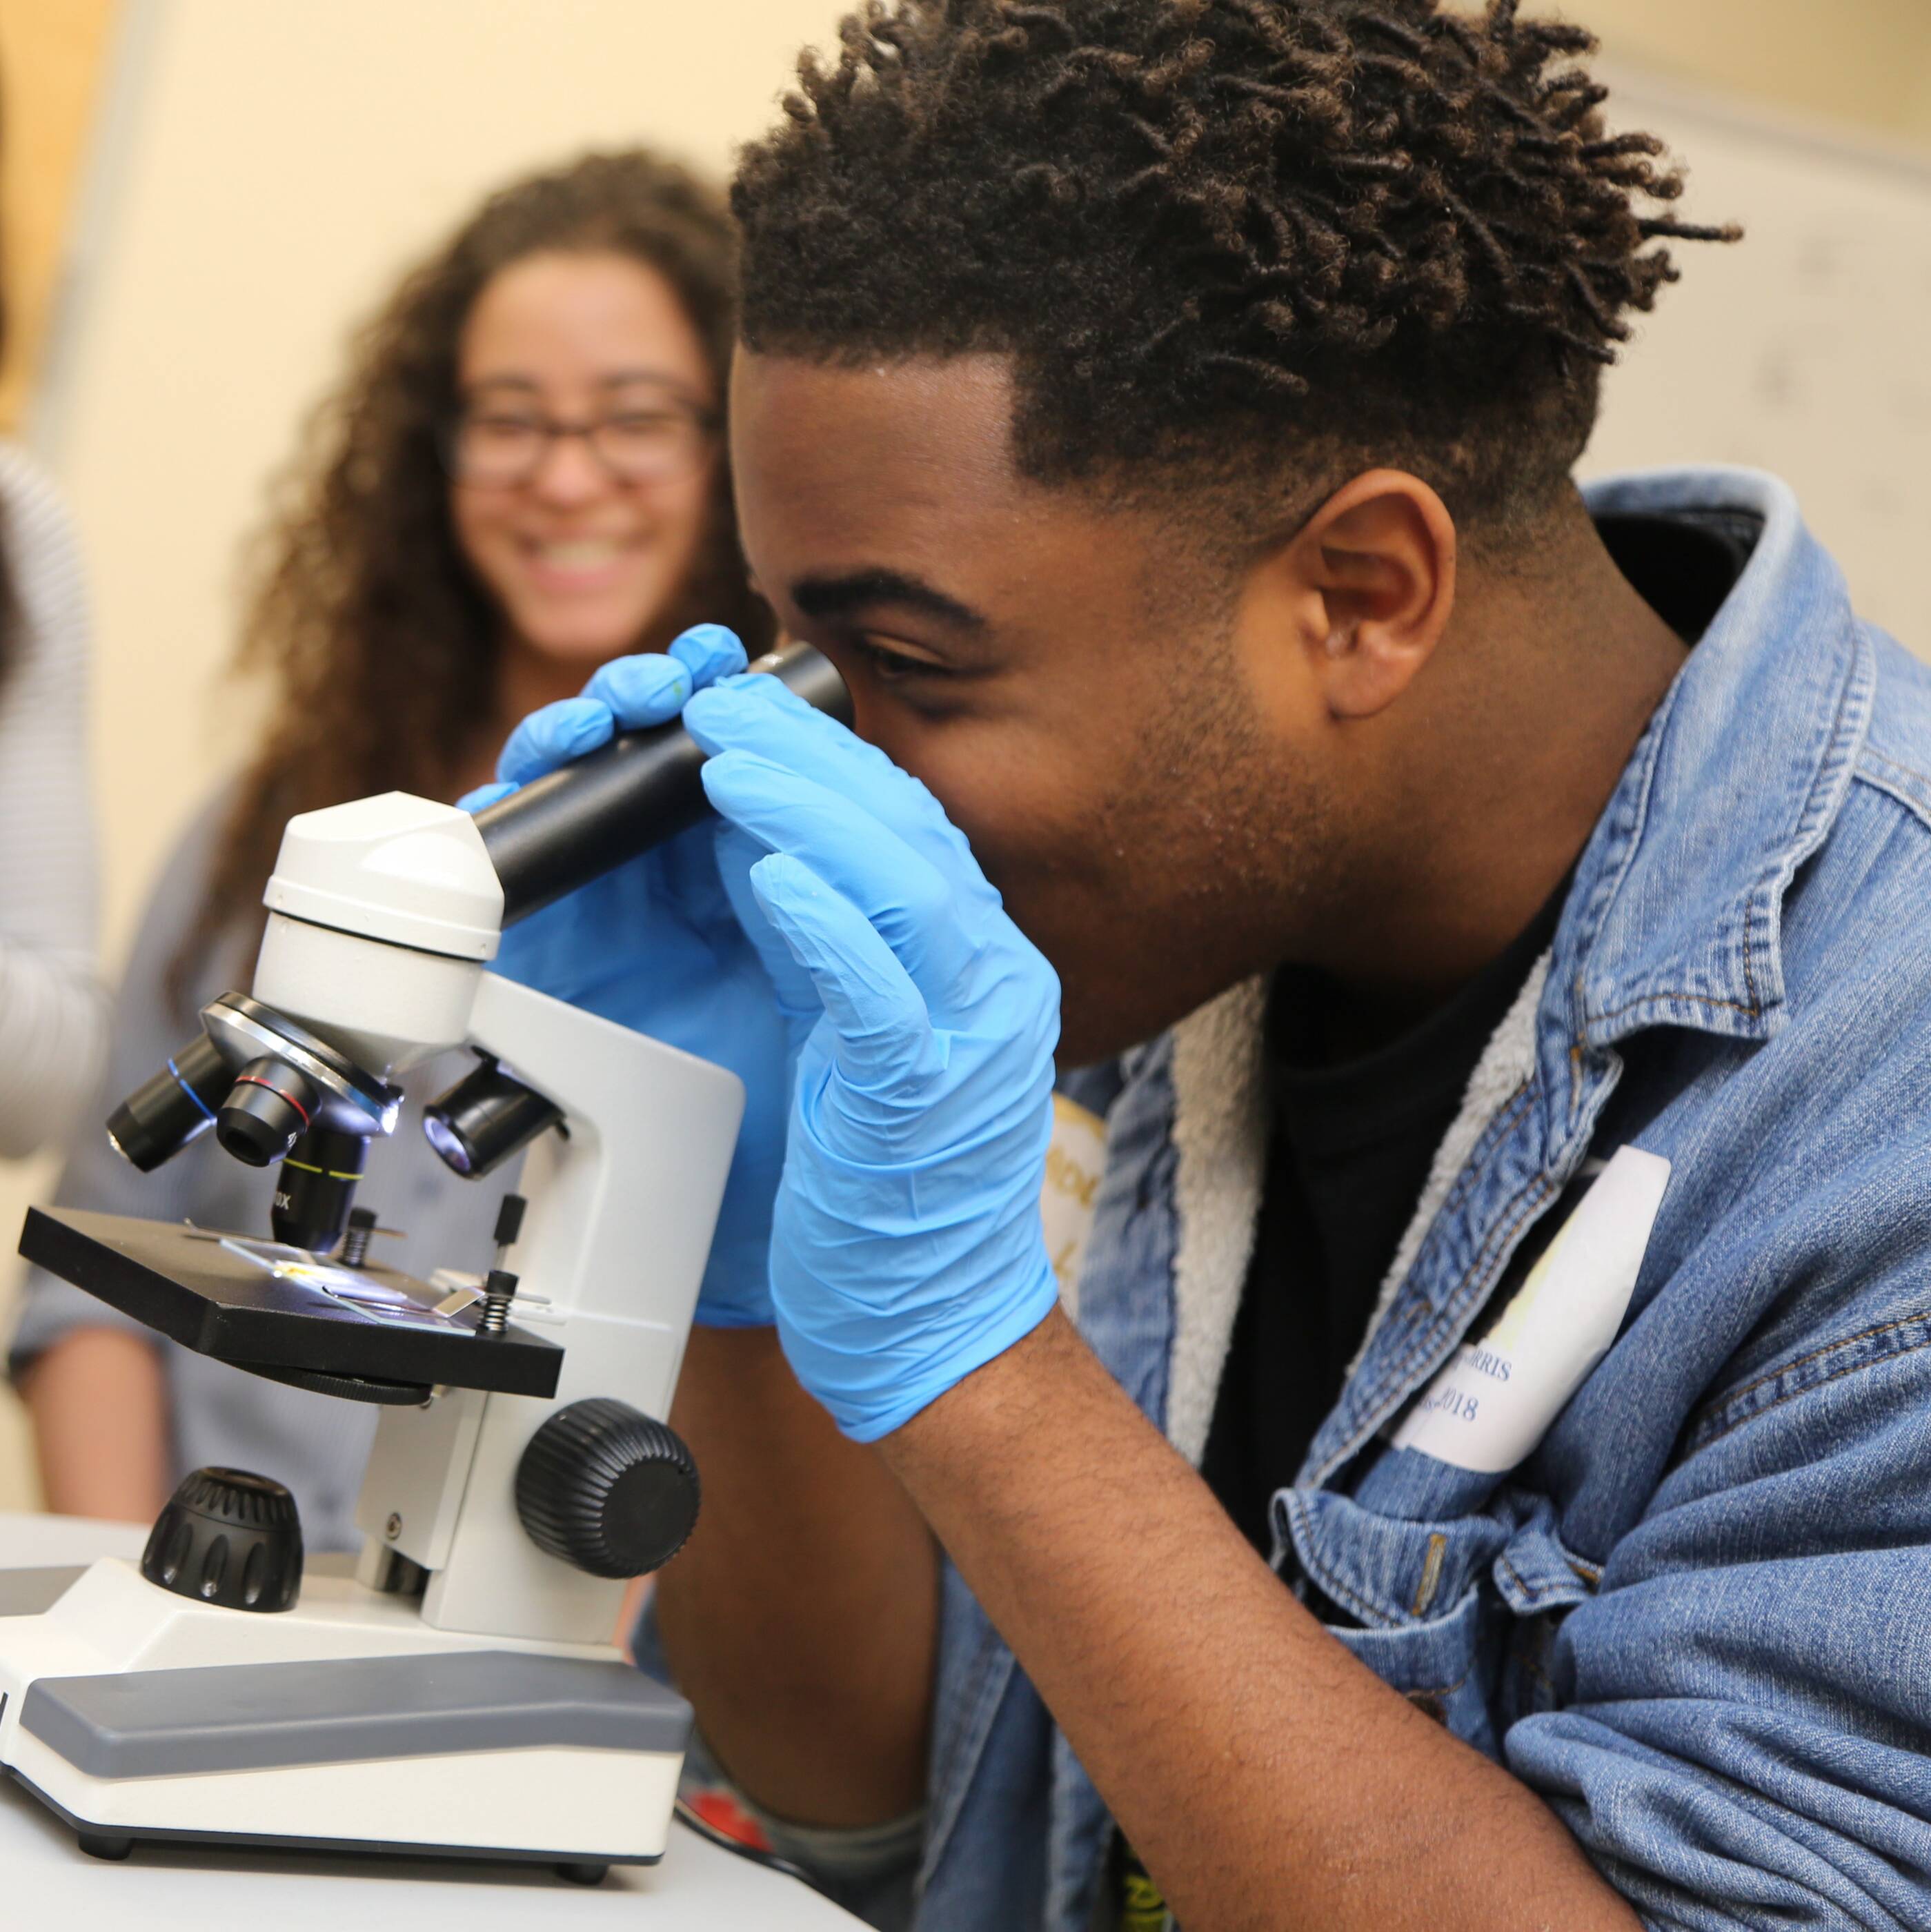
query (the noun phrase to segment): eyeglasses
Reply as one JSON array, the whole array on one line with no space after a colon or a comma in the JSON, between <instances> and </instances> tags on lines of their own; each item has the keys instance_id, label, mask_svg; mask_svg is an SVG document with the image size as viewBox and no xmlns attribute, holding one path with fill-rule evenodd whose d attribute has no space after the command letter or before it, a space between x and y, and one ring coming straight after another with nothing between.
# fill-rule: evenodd
<instances>
[{"instance_id":1,"label":"eyeglasses","mask_svg":"<svg viewBox=\"0 0 1931 1932\"><path fill-rule=\"evenodd\" d=\"M445 464L455 481L474 486L506 488L528 482L547 460L553 444L560 439L580 436L610 476L619 483L640 484L671 480L694 471L707 454L716 425L712 415L687 405L659 404L647 408L628 407L580 423L560 422L531 410L495 403L460 411L441 440Z\"/></svg>"}]
</instances>

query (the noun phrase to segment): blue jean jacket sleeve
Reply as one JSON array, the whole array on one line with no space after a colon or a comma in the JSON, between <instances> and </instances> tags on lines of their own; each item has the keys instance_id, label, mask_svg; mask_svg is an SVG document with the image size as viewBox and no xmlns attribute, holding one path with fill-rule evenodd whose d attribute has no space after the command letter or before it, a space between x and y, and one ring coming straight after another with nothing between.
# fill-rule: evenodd
<instances>
[{"instance_id":1,"label":"blue jean jacket sleeve","mask_svg":"<svg viewBox=\"0 0 1931 1932\"><path fill-rule=\"evenodd\" d=\"M1931 886L1931 796L1904 796L1869 752L1840 814L1825 862L1798 878L1784 911L1783 1018L1769 1040L1741 1048L1659 1035L1632 1046L1631 1082L1675 1088L1643 1135L1675 1154L1680 1196L1665 1211L1666 1267L1582 1410L1632 1464L1669 1431L1657 1480L1605 1554L1600 1584L1560 1622L1549 1653L1546 1708L1519 1718L1502 1739L1505 1761L1552 1804L1606 1875L1654 1927L1900 1928L1931 1923L1931 962L1921 938Z\"/></svg>"},{"instance_id":2,"label":"blue jean jacket sleeve","mask_svg":"<svg viewBox=\"0 0 1931 1932\"><path fill-rule=\"evenodd\" d=\"M1887 1927L1923 1924L1931 1892L1931 1772L1924 1754L1931 1668L1931 1312L1876 1322L1758 1377L1705 1415L1642 1522L1618 1546L1597 1594L1563 1622L1553 1652L1555 1711L1522 1719L1507 1733L1506 1760L1549 1800L1610 1880L1651 1925L1708 1932L1742 1926Z\"/></svg>"}]
</instances>

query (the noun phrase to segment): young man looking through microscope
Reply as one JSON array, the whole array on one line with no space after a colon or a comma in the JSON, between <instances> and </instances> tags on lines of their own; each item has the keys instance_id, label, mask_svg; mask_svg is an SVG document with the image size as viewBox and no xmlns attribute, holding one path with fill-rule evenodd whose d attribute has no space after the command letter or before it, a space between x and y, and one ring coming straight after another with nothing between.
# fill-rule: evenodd
<instances>
[{"instance_id":1,"label":"young man looking through microscope","mask_svg":"<svg viewBox=\"0 0 1931 1932\"><path fill-rule=\"evenodd\" d=\"M1741 472L1671 472L1576 492L1601 366L1667 278L1674 184L1646 136L1605 134L1579 29L1410 0L915 1L860 14L737 179L745 287L730 432L746 553L782 623L833 657L854 693L856 736L787 700L712 631L601 672L585 696L527 720L504 754L508 780L682 708L724 823L652 859L649 917L617 886L592 889L505 940L633 958L612 1010L647 1030L677 959L757 949L793 1037L787 1138L769 1275L701 1309L676 1414L705 1471L705 1520L658 1590L663 1646L716 1756L799 1855L918 1926L1404 1928L1909 1924L1931 1886L1930 1438L1931 1061L1931 676L1864 625L1780 484ZM1108 1134L1075 1316L1057 1294L1038 1213L1057 1059Z\"/></svg>"}]
</instances>

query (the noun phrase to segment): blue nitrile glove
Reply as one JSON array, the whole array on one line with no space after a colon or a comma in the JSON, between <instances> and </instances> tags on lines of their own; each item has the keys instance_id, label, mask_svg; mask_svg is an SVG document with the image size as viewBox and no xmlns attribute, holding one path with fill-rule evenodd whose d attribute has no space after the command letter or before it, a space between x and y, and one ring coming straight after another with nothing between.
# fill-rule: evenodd
<instances>
[{"instance_id":1,"label":"blue nitrile glove","mask_svg":"<svg viewBox=\"0 0 1931 1932\"><path fill-rule=\"evenodd\" d=\"M772 1322L767 1265L772 1203L781 1168L790 1076L802 1030L788 1016L737 915L719 869L721 845L739 874L737 891L749 902L743 874L763 850L710 823L694 827L505 931L494 969L514 980L728 1068L745 1082L745 1111L700 1292L696 1319L712 1327L753 1326ZM604 744L616 731L662 723L676 716L694 690L744 668L745 654L736 636L722 626L702 626L679 637L666 655L643 654L610 662L595 673L580 697L548 705L523 720L506 742L499 761L499 782L469 795L463 806L478 811L532 778ZM794 962L767 932L762 936L782 968L784 992L795 1000L803 982Z\"/></svg>"},{"instance_id":2,"label":"blue nitrile glove","mask_svg":"<svg viewBox=\"0 0 1931 1932\"><path fill-rule=\"evenodd\" d=\"M718 810L769 853L749 869L756 909L809 976L823 1006L799 1061L772 1247L772 1294L781 1340L796 1374L850 1437L869 1442L889 1432L1039 1324L1057 1300L1039 1213L1060 1012L1057 975L1007 916L963 838L925 788L871 746L768 678L748 676L699 693L685 710L686 728L711 755L703 778Z\"/></svg>"}]
</instances>

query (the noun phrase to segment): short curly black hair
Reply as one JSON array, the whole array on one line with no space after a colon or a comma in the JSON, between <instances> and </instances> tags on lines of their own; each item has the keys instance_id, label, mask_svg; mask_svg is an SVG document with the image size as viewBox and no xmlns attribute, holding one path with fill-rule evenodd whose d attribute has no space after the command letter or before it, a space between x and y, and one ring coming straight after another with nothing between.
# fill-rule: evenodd
<instances>
[{"instance_id":1,"label":"short curly black hair","mask_svg":"<svg viewBox=\"0 0 1931 1932\"><path fill-rule=\"evenodd\" d=\"M1540 511L1580 454L1596 414L1599 371L1676 270L1657 238L1729 239L1735 230L1689 226L1660 210L1682 188L1652 135L1606 133L1599 109L1607 91L1573 60L1596 45L1579 26L1519 16L1515 0L1493 0L1480 17L1444 10L1435 0L871 0L842 22L835 64L804 55L783 125L742 153L732 196L743 241L741 334L752 350L832 362L990 350L1014 358L1018 460L1034 477L1147 486L1233 480L1264 520L1377 461L1423 474L1466 520Z\"/></svg>"}]
</instances>

